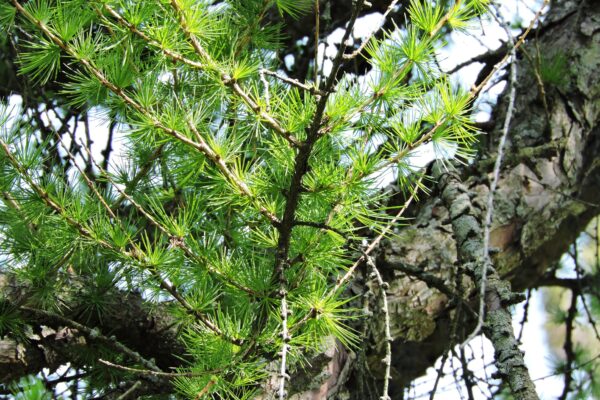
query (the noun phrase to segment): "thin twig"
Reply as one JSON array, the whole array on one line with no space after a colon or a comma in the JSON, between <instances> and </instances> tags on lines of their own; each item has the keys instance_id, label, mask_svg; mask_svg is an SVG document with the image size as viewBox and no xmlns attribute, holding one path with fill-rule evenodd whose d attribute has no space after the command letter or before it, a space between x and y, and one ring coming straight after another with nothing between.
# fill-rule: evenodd
<instances>
[{"instance_id":1,"label":"thin twig","mask_svg":"<svg viewBox=\"0 0 600 400\"><path fill-rule=\"evenodd\" d=\"M576 291L571 291L571 302L565 320L565 339L563 347L566 357L565 363L566 367L563 380L564 384L563 390L558 399L561 400L566 400L568 395L571 390L571 384L573 381L573 376L571 366L574 364L576 357L573 346L573 337L574 323L577 313L577 305L578 295Z\"/></svg>"},{"instance_id":2,"label":"thin twig","mask_svg":"<svg viewBox=\"0 0 600 400\"><path fill-rule=\"evenodd\" d=\"M371 273L375 277L379 287L382 301L382 312L384 317L385 335L385 355L382 361L385 366L383 393L379 400L391 400L389 393L389 383L391 379L391 361L392 359L391 344L393 340L390 330L390 320L387 297L387 289L389 289L389 284L383 280L373 260L369 255L365 255L367 264L371 269Z\"/></svg>"},{"instance_id":3,"label":"thin twig","mask_svg":"<svg viewBox=\"0 0 600 400\"><path fill-rule=\"evenodd\" d=\"M447 285L443 279L418 267L403 264L399 262L391 262L387 261L385 264L385 268L399 271L410 277L412 277L427 284L428 286L436 289L445 295L450 299L456 300L470 315L475 316L477 315L468 302L460 295L461 291L452 289Z\"/></svg>"},{"instance_id":4,"label":"thin twig","mask_svg":"<svg viewBox=\"0 0 600 400\"><path fill-rule=\"evenodd\" d=\"M411 194L411 195L405 202L398 212L381 231L381 232L364 251L363 255L357 259L353 265L349 268L345 275L336 282L336 284L330 293L336 293L352 276L357 268L366 261L366 257L373 251L392 228L400 219L406 210L415 198L418 190L418 187L424 177L421 177L418 182L415 189Z\"/></svg>"},{"instance_id":5,"label":"thin twig","mask_svg":"<svg viewBox=\"0 0 600 400\"><path fill-rule=\"evenodd\" d=\"M383 27L388 16L398 3L398 0L393 0L388 7L381 18L381 26L377 29L373 31L365 38L357 50L349 54L344 54L344 60L348 61L353 59L357 57L364 49L371 40L375 34L379 32Z\"/></svg>"},{"instance_id":6,"label":"thin twig","mask_svg":"<svg viewBox=\"0 0 600 400\"><path fill-rule=\"evenodd\" d=\"M474 400L473 389L475 385L473 381L473 374L468 365L468 360L467 360L465 348L459 348L459 360L461 365L462 371L462 375L463 381L467 391L468 399L470 400Z\"/></svg>"},{"instance_id":7,"label":"thin twig","mask_svg":"<svg viewBox=\"0 0 600 400\"><path fill-rule=\"evenodd\" d=\"M142 385L142 382L138 380L138 381L135 382L130 388L117 398L117 400L124 400L135 392L135 390Z\"/></svg>"},{"instance_id":8,"label":"thin twig","mask_svg":"<svg viewBox=\"0 0 600 400\"><path fill-rule=\"evenodd\" d=\"M142 376L147 375L157 376L169 378L188 377L200 377L221 372L221 370L211 370L199 372L167 372L129 367L122 365L114 363L108 361L103 359L97 360L102 364L103 364L109 367L117 369L131 373Z\"/></svg>"},{"instance_id":9,"label":"thin twig","mask_svg":"<svg viewBox=\"0 0 600 400\"><path fill-rule=\"evenodd\" d=\"M574 371L579 370L585 366L590 364L599 359L600 359L600 354L597 354L597 355L586 361L572 367L568 368L565 370L550 374L537 378L533 379L533 381L538 381L543 380L554 377L560 375L566 371Z\"/></svg>"},{"instance_id":10,"label":"thin twig","mask_svg":"<svg viewBox=\"0 0 600 400\"><path fill-rule=\"evenodd\" d=\"M574 254L571 255L574 261L574 267L576 275L576 289L571 289L573 293L577 293L581 300L583 308L592 329L595 335L596 340L600 343L600 334L598 330L596 322L593 317L590 309L587 303L585 294L584 281L591 276L592 276L592 283L589 278L587 281L587 286L595 287L595 280L592 275L582 275L583 270L579 263L577 240L573 243L574 249ZM596 262L600 261L598 258L598 254L600 247L598 236L596 236L594 249L595 249ZM596 218L596 225L598 222L598 218ZM597 225L595 229L598 229Z\"/></svg>"},{"instance_id":11,"label":"thin twig","mask_svg":"<svg viewBox=\"0 0 600 400\"><path fill-rule=\"evenodd\" d=\"M443 354L440 364L440 367L437 369L436 378L434 382L434 385L431 391L430 390L429 400L434 400L437 389L440 381L444 374L443 370L447 359L448 357L449 351L448 351Z\"/></svg>"},{"instance_id":12,"label":"thin twig","mask_svg":"<svg viewBox=\"0 0 600 400\"><path fill-rule=\"evenodd\" d=\"M484 86L486 86L490 79L494 76L497 71L501 69L509 58L512 57L512 52L520 48L531 31L539 20L543 12L550 2L550 0L544 0L543 3L538 11L531 21L527 28L513 45L512 48L513 51L509 52L494 66L492 70L488 75L479 85L471 89L471 93L479 93ZM509 40L512 40L512 36L509 32Z\"/></svg>"},{"instance_id":13,"label":"thin twig","mask_svg":"<svg viewBox=\"0 0 600 400\"><path fill-rule=\"evenodd\" d=\"M518 335L517 340L520 344L521 343L523 334L524 332L525 324L527 321L528 317L528 313L530 304L532 288L528 288L527 291L526 295L526 299L523 308L523 316L519 324L521 328Z\"/></svg>"},{"instance_id":14,"label":"thin twig","mask_svg":"<svg viewBox=\"0 0 600 400\"><path fill-rule=\"evenodd\" d=\"M316 88L310 84L305 84L296 79L290 78L273 71L268 70L263 68L259 71L265 75L274 77L281 81L293 86L297 87L314 95L323 95L324 93Z\"/></svg>"},{"instance_id":15,"label":"thin twig","mask_svg":"<svg viewBox=\"0 0 600 400\"><path fill-rule=\"evenodd\" d=\"M487 279L487 272L489 267L492 263L489 249L490 247L490 231L494 208L494 196L498 182L500 178L500 172L504 150L514 110L516 94L517 71L516 46L509 29L506 23L501 23L502 26L507 33L511 49L510 53L511 57L511 62L509 80L509 99L501 137L498 147L498 151L493 172L493 177L487 197L487 208L484 223L483 252L482 259L483 266L480 279L479 308L479 312L478 321L476 327L461 347L478 335L484 323L485 315L485 298Z\"/></svg>"}]
</instances>

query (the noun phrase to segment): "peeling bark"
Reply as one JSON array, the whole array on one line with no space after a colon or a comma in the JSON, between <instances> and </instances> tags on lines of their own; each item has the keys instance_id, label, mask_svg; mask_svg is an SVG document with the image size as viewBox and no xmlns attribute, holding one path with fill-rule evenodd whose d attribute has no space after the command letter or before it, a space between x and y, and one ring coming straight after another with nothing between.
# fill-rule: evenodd
<instances>
[{"instance_id":1,"label":"peeling bark","mask_svg":"<svg viewBox=\"0 0 600 400\"><path fill-rule=\"evenodd\" d=\"M88 352L101 352L107 345L58 319L18 309L26 303L27 288L16 288L9 276L0 273L0 291L5 299L12 302L15 312L19 312L28 327L26 338L6 336L0 339L0 382L6 383L28 374L34 374L45 368L54 371L61 366L69 363L76 368L86 368L86 361L78 356L78 348L85 347ZM80 304L71 301L62 316L88 327L125 345L147 359L151 359L164 371L170 371L175 367L181 366L186 356L184 344L178 339L177 327L165 306L148 305L140 294L123 292L115 290L107 294L107 298L112 300L101 315L87 315L81 312ZM162 392L171 388L163 378L157 386L158 381L151 382L152 392Z\"/></svg>"}]
</instances>

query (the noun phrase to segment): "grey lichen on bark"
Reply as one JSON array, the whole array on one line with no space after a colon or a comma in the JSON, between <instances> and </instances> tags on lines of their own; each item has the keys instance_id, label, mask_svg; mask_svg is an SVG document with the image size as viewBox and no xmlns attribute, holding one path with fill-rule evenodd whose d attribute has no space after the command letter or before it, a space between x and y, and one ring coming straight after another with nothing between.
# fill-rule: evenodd
<instances>
[{"instance_id":1,"label":"grey lichen on bark","mask_svg":"<svg viewBox=\"0 0 600 400\"><path fill-rule=\"evenodd\" d=\"M457 244L459 261L469 265L475 276L476 285L479 289L485 284L485 311L483 331L494 347L495 355L495 361L499 377L509 384L512 393L515 399L538 399L536 391L512 328L512 320L508 307L517 300L518 296L513 295L508 282L501 279L492 264L485 265L483 254L483 239L481 225L481 214L476 208L472 207L467 188L462 184L458 175L451 170L447 169L452 167L437 163L434 167L434 176L440 184L442 198L450 212L454 234Z\"/></svg>"},{"instance_id":2,"label":"grey lichen on bark","mask_svg":"<svg viewBox=\"0 0 600 400\"><path fill-rule=\"evenodd\" d=\"M544 109L536 79L536 67L525 57L520 57L515 113L512 120L508 146L494 198L494 211L490 237L494 272L488 277L491 287L485 333L495 336L500 374L510 374L513 369L523 370L522 357L511 332L500 327L511 327L506 305L515 300L507 281L516 292L532 286L553 266L593 216L598 214L597 195L600 184L600 132L598 125L600 110L599 90L600 44L600 5L589 0L554 3L539 32L532 36L526 49L535 59L538 47L541 54L568 53L568 72L563 77L565 82L558 88L546 82L545 87L550 121ZM432 196L410 210L411 224L398 228L397 233L381 246L376 259L378 268L390 283L389 295L393 344L393 381L398 393L431 366L435 359L449 349L450 334L456 310L452 297L457 271L477 266L476 258L469 259L466 254L481 252L481 230L490 178L496 155L496 139L504 118L507 100L505 96L499 100L494 117L498 127L487 133L491 145L481 149L479 157L473 164L459 167L462 187L447 188L446 197L456 197L458 201L444 202L443 181L430 184ZM375 314L363 346L370 342L366 354L371 361L371 372L381 364L383 336ZM475 273L472 278L462 276L464 300L476 307ZM512 386L522 393L526 381L518 374L512 376ZM473 318L459 322L468 330L474 328ZM446 284L449 290L444 295L439 284Z\"/></svg>"}]
</instances>

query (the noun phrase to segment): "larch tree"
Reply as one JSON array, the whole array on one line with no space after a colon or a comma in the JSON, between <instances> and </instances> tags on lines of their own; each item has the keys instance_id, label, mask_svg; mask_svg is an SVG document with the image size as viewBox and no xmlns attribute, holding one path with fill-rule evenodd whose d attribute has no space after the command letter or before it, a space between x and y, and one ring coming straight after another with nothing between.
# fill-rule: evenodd
<instances>
[{"instance_id":1,"label":"larch tree","mask_svg":"<svg viewBox=\"0 0 600 400\"><path fill-rule=\"evenodd\" d=\"M511 322L511 306L522 301L524 290L554 285L570 290L573 299L565 318L564 398L598 391L597 384L580 385L574 371L586 371L593 382L595 360L575 348L572 334L577 310L585 309L593 327L597 267L578 270L574 280L556 276L558 261L598 212L599 158L600 6L592 1L540 2L533 20L518 33L497 15L497 6L485 0L428 1L250 0L2 0L0 7L1 46L0 191L1 262L0 273L0 379L5 396L32 398L399 399L411 396L407 388L440 356L449 354L463 360L461 375L471 399L474 385L461 344L483 333L495 350L494 395L520 399L538 398ZM501 47L470 60L484 65L472 88L463 91L437 63L449 32L478 28L480 19L494 18L510 37ZM475 123L473 113L483 92L500 81L508 82L488 123ZM384 15L382 27L363 37L356 36L357 20L375 11ZM430 145L436 160L423 167L414 166L415 154ZM93 129L91 119L100 118L109 126L105 136ZM344 33L335 45L327 40L338 28ZM20 107L6 105L18 97ZM382 189L385 178L394 183Z\"/></svg>"}]
</instances>

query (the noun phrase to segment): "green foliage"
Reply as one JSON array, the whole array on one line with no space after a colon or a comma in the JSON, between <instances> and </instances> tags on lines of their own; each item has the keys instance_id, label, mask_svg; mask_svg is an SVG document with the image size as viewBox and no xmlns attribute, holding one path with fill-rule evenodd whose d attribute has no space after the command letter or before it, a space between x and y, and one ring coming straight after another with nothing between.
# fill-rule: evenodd
<instances>
[{"instance_id":1,"label":"green foliage","mask_svg":"<svg viewBox=\"0 0 600 400\"><path fill-rule=\"evenodd\" d=\"M53 398L51 393L47 391L42 380L31 376L20 378L19 383L13 386L15 386L12 392L15 400L49 400Z\"/></svg>"},{"instance_id":2,"label":"green foliage","mask_svg":"<svg viewBox=\"0 0 600 400\"><path fill-rule=\"evenodd\" d=\"M318 351L325 337L334 336L347 346L356 346L360 340L347 321L365 316L349 306L341 279L358 255L367 228L373 232L386 232L395 209L388 208L388 194L376 187L382 176L393 176L406 193L414 193L421 174L410 166L410 157L425 143L452 149L459 158L467 159L476 133L469 117L472 95L453 88L435 63L442 28L466 28L469 19L484 11L486 1L459 2L448 9L430 2L411 1L409 25L371 41L366 48L374 71L363 83L344 75L317 97L312 90L260 72L264 69L275 69L282 25L263 21L272 8L296 18L312 10L313 1L230 1L218 5L198 0L148 1L63 1L37 0L27 2L22 10L1 6L0 22L5 30L24 29L30 39L20 46L20 72L42 84L62 76L60 93L75 110L86 111L98 106L124 133L124 160L103 168L102 160L90 161L88 171L75 167L77 157L54 142L57 132L40 132L3 113L0 155L3 200L0 210L3 255L2 268L31 291L25 305L61 314L69 304L84 321L101 321L113 304L109 295L118 289L140 292L151 303L168 305L190 357L174 384L181 394L192 399L204 394L219 398L251 398L260 388L282 349L288 349L289 368L304 364L312 351ZM138 362L103 348L78 355L93 372L86 381L91 390L103 392L102 380L114 384L127 375L98 364L98 352L125 365ZM0 307L0 333L17 328L19 321L10 307ZM281 335L284 324L291 333L289 341ZM282 316L281 306L285 302L292 313ZM83 149L79 157L90 159Z\"/></svg>"},{"instance_id":3,"label":"green foliage","mask_svg":"<svg viewBox=\"0 0 600 400\"><path fill-rule=\"evenodd\" d=\"M539 64L539 69L540 76L543 82L559 88L565 86L568 81L569 70L568 57L565 53L560 52L551 57L543 57Z\"/></svg>"}]
</instances>

